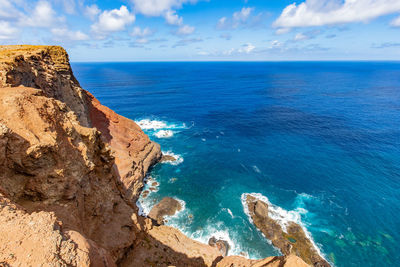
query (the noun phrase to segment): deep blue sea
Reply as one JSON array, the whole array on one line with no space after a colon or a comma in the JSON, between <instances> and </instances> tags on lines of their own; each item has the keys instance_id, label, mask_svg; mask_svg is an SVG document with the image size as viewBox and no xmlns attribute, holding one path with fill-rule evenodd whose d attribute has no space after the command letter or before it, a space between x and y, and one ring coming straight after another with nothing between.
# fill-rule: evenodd
<instances>
[{"instance_id":1,"label":"deep blue sea","mask_svg":"<svg viewBox=\"0 0 400 267\"><path fill-rule=\"evenodd\" d=\"M185 210L168 219L168 224L177 227L190 237L206 242L213 234L231 242L230 254L246 253L253 259L279 254L250 222L240 199L246 193L256 193L273 204L273 213L283 223L287 220L297 221L305 227L328 261L337 266L400 266L400 63L390 62L217 62L187 63L72 63L74 72L83 87L93 93L101 102L123 115L140 123L151 139L161 144L163 152L177 155L179 162L159 164L152 170L150 179L158 182L154 192L139 201L145 211L165 196L176 197L184 203Z\"/></svg>"}]
</instances>

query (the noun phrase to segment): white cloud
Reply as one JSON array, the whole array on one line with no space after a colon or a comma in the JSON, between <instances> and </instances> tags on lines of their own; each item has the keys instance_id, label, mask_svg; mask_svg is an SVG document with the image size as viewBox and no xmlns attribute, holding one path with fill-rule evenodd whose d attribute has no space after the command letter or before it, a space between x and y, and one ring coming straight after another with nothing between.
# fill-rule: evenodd
<instances>
[{"instance_id":1,"label":"white cloud","mask_svg":"<svg viewBox=\"0 0 400 267\"><path fill-rule=\"evenodd\" d=\"M254 9L254 8L247 7L249 8L242 7L241 11L235 12L233 14L233 20L238 21L245 21L249 18L251 13Z\"/></svg>"},{"instance_id":2,"label":"white cloud","mask_svg":"<svg viewBox=\"0 0 400 267\"><path fill-rule=\"evenodd\" d=\"M167 23L171 25L182 25L183 21L183 18L178 16L176 13L176 11L170 10L168 10L165 14L164 16L166 20Z\"/></svg>"},{"instance_id":3,"label":"white cloud","mask_svg":"<svg viewBox=\"0 0 400 267\"><path fill-rule=\"evenodd\" d=\"M306 1L298 5L294 3L285 7L280 16L273 24L276 27L290 28L297 27L317 26L339 24L354 22L366 22L377 17L398 12L400 11L400 0L344 0L344 2L341 0L306 0Z\"/></svg>"},{"instance_id":4,"label":"white cloud","mask_svg":"<svg viewBox=\"0 0 400 267\"><path fill-rule=\"evenodd\" d=\"M104 38L105 35L109 33L120 31L124 30L126 26L134 22L135 20L135 15L128 10L127 7L122 5L120 9L106 10L101 13L98 18L98 21L91 26L92 31L97 34L99 38Z\"/></svg>"},{"instance_id":5,"label":"white cloud","mask_svg":"<svg viewBox=\"0 0 400 267\"><path fill-rule=\"evenodd\" d=\"M80 31L71 31L66 28L52 28L51 31L53 35L55 40L68 41L79 41L88 40L89 38L89 36L87 34L83 33Z\"/></svg>"},{"instance_id":6,"label":"white cloud","mask_svg":"<svg viewBox=\"0 0 400 267\"><path fill-rule=\"evenodd\" d=\"M280 28L276 30L275 34L280 35L285 34L291 31L291 29L289 28Z\"/></svg>"},{"instance_id":7,"label":"white cloud","mask_svg":"<svg viewBox=\"0 0 400 267\"><path fill-rule=\"evenodd\" d=\"M91 20L95 20L95 19L97 16L101 11L96 4L92 4L94 5L86 6L85 11L85 15L91 19Z\"/></svg>"},{"instance_id":8,"label":"white cloud","mask_svg":"<svg viewBox=\"0 0 400 267\"><path fill-rule=\"evenodd\" d=\"M0 0L0 18L5 19L13 19L18 18L22 16L22 13L8 0Z\"/></svg>"},{"instance_id":9,"label":"white cloud","mask_svg":"<svg viewBox=\"0 0 400 267\"><path fill-rule=\"evenodd\" d=\"M174 9L181 8L183 4L188 3L195 3L198 1L196 0L131 0L134 5L136 11L145 15L152 16L160 16L165 14L165 12L169 11Z\"/></svg>"},{"instance_id":10,"label":"white cloud","mask_svg":"<svg viewBox=\"0 0 400 267\"><path fill-rule=\"evenodd\" d=\"M141 38L149 36L153 34L153 32L150 28L146 27L147 28L142 29L139 27L134 27L133 31L131 32L131 36L135 37L139 37Z\"/></svg>"},{"instance_id":11,"label":"white cloud","mask_svg":"<svg viewBox=\"0 0 400 267\"><path fill-rule=\"evenodd\" d=\"M241 10L233 13L232 18L223 17L219 19L217 23L216 28L221 30L228 29L233 29L237 28L241 25L246 25L251 17L251 15L254 10L254 8L247 7L243 7Z\"/></svg>"},{"instance_id":12,"label":"white cloud","mask_svg":"<svg viewBox=\"0 0 400 267\"><path fill-rule=\"evenodd\" d=\"M227 17L223 17L219 19L217 23L217 27L218 29L222 29L227 28L228 24L227 26Z\"/></svg>"},{"instance_id":13,"label":"white cloud","mask_svg":"<svg viewBox=\"0 0 400 267\"><path fill-rule=\"evenodd\" d=\"M242 47L238 49L238 53L244 53L248 54L252 52L256 47L250 43L248 43L242 46Z\"/></svg>"},{"instance_id":14,"label":"white cloud","mask_svg":"<svg viewBox=\"0 0 400 267\"><path fill-rule=\"evenodd\" d=\"M37 27L53 27L54 25L64 21L65 19L64 17L60 17L56 16L56 13L49 2L45 1L39 1L36 5L32 13L21 17L20 20L20 24L24 26Z\"/></svg>"},{"instance_id":15,"label":"white cloud","mask_svg":"<svg viewBox=\"0 0 400 267\"><path fill-rule=\"evenodd\" d=\"M75 4L75 0L62 0L62 1L64 8L65 12L68 14L73 14L75 13L75 9L76 5Z\"/></svg>"},{"instance_id":16,"label":"white cloud","mask_svg":"<svg viewBox=\"0 0 400 267\"><path fill-rule=\"evenodd\" d=\"M309 39L309 37L302 33L299 33L295 35L294 40L296 41L300 41Z\"/></svg>"},{"instance_id":17,"label":"white cloud","mask_svg":"<svg viewBox=\"0 0 400 267\"><path fill-rule=\"evenodd\" d=\"M400 16L398 16L398 17L394 19L391 23L391 25L396 27L400 27Z\"/></svg>"},{"instance_id":18,"label":"white cloud","mask_svg":"<svg viewBox=\"0 0 400 267\"><path fill-rule=\"evenodd\" d=\"M5 21L0 21L0 40L4 40L11 39L15 38L16 33L18 32L17 28L11 26L9 22Z\"/></svg>"},{"instance_id":19,"label":"white cloud","mask_svg":"<svg viewBox=\"0 0 400 267\"><path fill-rule=\"evenodd\" d=\"M228 50L222 51L222 53L219 53L225 56L229 56L235 54L249 54L253 52L256 47L252 44L251 43L247 43L243 45L239 48L238 49L232 48Z\"/></svg>"},{"instance_id":20,"label":"white cloud","mask_svg":"<svg viewBox=\"0 0 400 267\"><path fill-rule=\"evenodd\" d=\"M283 43L277 40L272 40L274 41L271 41L269 49L270 48L279 48L283 47Z\"/></svg>"},{"instance_id":21,"label":"white cloud","mask_svg":"<svg viewBox=\"0 0 400 267\"><path fill-rule=\"evenodd\" d=\"M195 28L191 26L187 25L184 25L180 27L179 28L176 33L176 34L181 35L187 35L192 34L195 30Z\"/></svg>"}]
</instances>

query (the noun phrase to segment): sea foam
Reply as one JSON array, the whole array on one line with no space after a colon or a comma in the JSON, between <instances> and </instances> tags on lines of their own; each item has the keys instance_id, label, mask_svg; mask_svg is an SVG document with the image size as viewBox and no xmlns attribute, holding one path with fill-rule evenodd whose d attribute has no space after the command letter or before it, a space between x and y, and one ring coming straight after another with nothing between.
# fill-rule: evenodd
<instances>
[{"instance_id":1,"label":"sea foam","mask_svg":"<svg viewBox=\"0 0 400 267\"><path fill-rule=\"evenodd\" d=\"M153 130L170 129L188 129L188 128L185 123L178 123L180 124L165 122L167 121L157 120L146 119L143 119L135 121L141 128L143 130Z\"/></svg>"},{"instance_id":2,"label":"sea foam","mask_svg":"<svg viewBox=\"0 0 400 267\"><path fill-rule=\"evenodd\" d=\"M155 136L158 138L169 138L173 136L174 134L175 133L171 130L161 130L157 131L154 135Z\"/></svg>"},{"instance_id":3,"label":"sea foam","mask_svg":"<svg viewBox=\"0 0 400 267\"><path fill-rule=\"evenodd\" d=\"M169 161L171 160L165 161L162 163L167 163L173 165L177 165L181 164L184 160L182 156L178 154L176 154L171 151L162 151L162 154L165 155L171 156L175 158L177 160L173 161Z\"/></svg>"}]
</instances>

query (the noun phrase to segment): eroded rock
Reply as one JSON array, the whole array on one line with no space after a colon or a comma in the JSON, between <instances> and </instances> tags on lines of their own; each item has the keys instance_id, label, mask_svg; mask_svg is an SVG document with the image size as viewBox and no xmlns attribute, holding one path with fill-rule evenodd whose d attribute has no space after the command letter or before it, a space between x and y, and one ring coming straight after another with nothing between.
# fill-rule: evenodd
<instances>
[{"instance_id":1,"label":"eroded rock","mask_svg":"<svg viewBox=\"0 0 400 267\"><path fill-rule=\"evenodd\" d=\"M290 222L284 231L279 223L270 217L268 211L268 204L250 195L247 195L246 201L251 218L256 226L272 243L276 247L281 251L283 255L297 255L307 263L316 266L320 266L329 267L330 265L326 260L321 257L311 241L308 239L301 226L294 222Z\"/></svg>"},{"instance_id":2,"label":"eroded rock","mask_svg":"<svg viewBox=\"0 0 400 267\"><path fill-rule=\"evenodd\" d=\"M230 247L228 242L224 240L218 239L218 241L215 237L211 237L208 242L209 245L214 247L218 248L218 249L224 257L228 255L229 249Z\"/></svg>"},{"instance_id":3,"label":"eroded rock","mask_svg":"<svg viewBox=\"0 0 400 267\"><path fill-rule=\"evenodd\" d=\"M164 197L162 200L153 207L148 215L148 217L154 220L161 226L164 222L164 217L167 216L172 216L182 209L182 204L181 206L180 202L173 198L168 197Z\"/></svg>"}]
</instances>

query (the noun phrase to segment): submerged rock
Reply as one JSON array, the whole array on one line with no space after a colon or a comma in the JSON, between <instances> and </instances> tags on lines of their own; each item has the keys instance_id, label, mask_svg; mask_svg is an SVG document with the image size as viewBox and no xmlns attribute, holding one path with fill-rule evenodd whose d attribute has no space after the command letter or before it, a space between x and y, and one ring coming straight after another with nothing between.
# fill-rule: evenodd
<instances>
[{"instance_id":1,"label":"submerged rock","mask_svg":"<svg viewBox=\"0 0 400 267\"><path fill-rule=\"evenodd\" d=\"M217 240L214 236L209 239L208 244L213 247L217 247L220 252L221 252L222 256L226 257L228 254L229 249L230 247L228 242L224 240L220 239Z\"/></svg>"},{"instance_id":2,"label":"submerged rock","mask_svg":"<svg viewBox=\"0 0 400 267\"><path fill-rule=\"evenodd\" d=\"M272 243L276 247L286 256L293 255L297 255L307 263L320 267L330 267L330 264L326 260L321 257L311 241L307 237L301 226L294 222L289 222L285 232L280 224L269 216L268 209L268 204L250 195L247 195L246 202L251 217L255 225Z\"/></svg>"},{"instance_id":3,"label":"submerged rock","mask_svg":"<svg viewBox=\"0 0 400 267\"><path fill-rule=\"evenodd\" d=\"M175 214L182 209L182 204L181 206L180 202L173 198L169 197L165 197L157 204L153 207L148 215L148 217L156 221L159 225L164 224L164 217L167 216L171 216Z\"/></svg>"},{"instance_id":4,"label":"submerged rock","mask_svg":"<svg viewBox=\"0 0 400 267\"><path fill-rule=\"evenodd\" d=\"M149 195L150 192L147 190L146 190L142 192L142 197L145 198Z\"/></svg>"}]
</instances>

